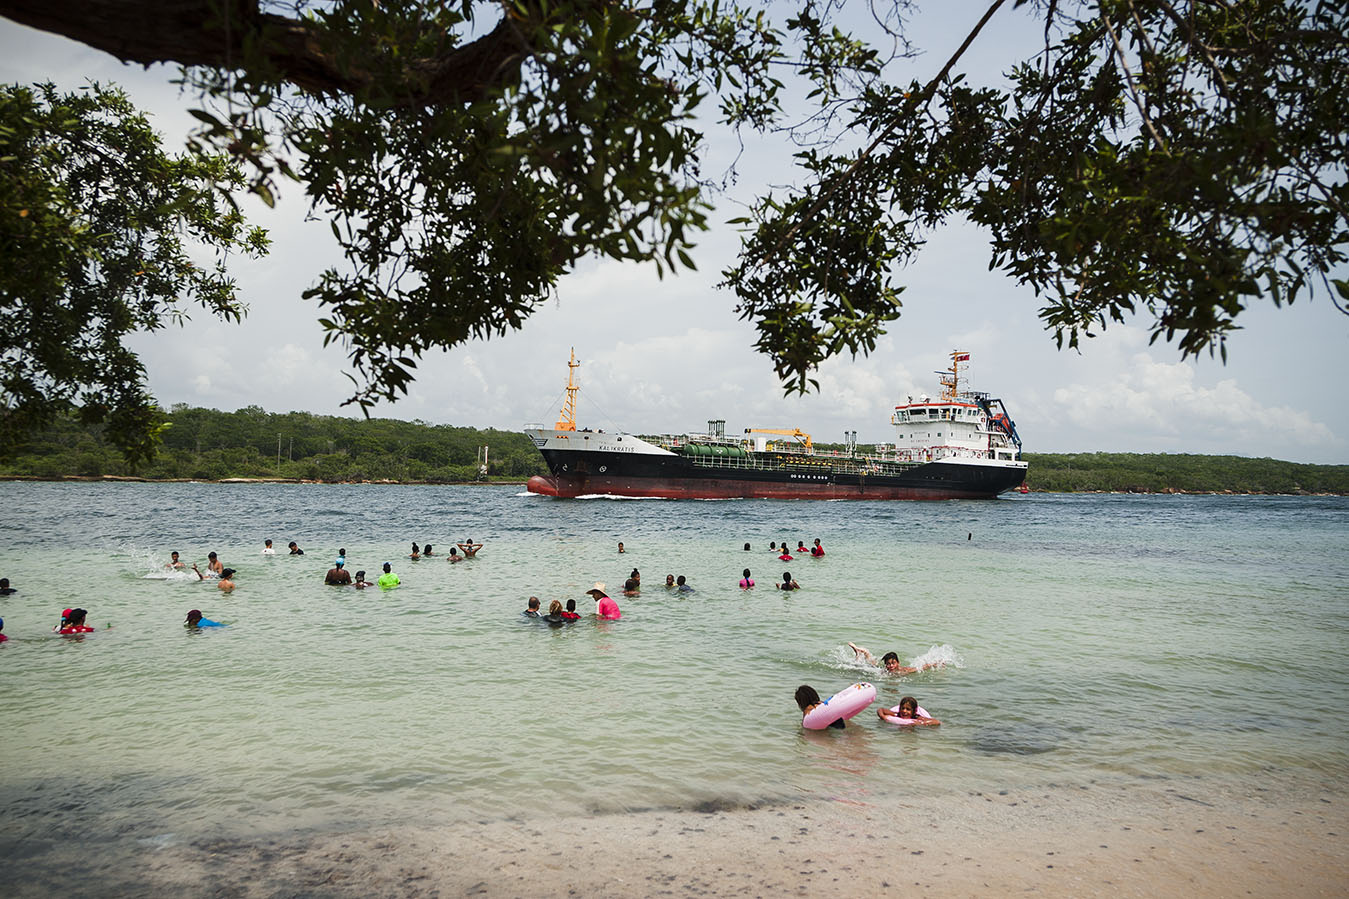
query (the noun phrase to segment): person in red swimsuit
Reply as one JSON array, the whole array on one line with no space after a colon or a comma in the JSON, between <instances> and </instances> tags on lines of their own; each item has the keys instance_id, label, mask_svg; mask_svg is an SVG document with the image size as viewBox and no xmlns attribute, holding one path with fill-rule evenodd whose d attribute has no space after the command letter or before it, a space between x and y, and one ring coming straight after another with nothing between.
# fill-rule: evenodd
<instances>
[{"instance_id":1,"label":"person in red swimsuit","mask_svg":"<svg viewBox=\"0 0 1349 899\"><path fill-rule=\"evenodd\" d=\"M64 635L90 633L95 629L85 624L87 610L75 608L64 610L61 622L54 630L58 633Z\"/></svg>"}]
</instances>

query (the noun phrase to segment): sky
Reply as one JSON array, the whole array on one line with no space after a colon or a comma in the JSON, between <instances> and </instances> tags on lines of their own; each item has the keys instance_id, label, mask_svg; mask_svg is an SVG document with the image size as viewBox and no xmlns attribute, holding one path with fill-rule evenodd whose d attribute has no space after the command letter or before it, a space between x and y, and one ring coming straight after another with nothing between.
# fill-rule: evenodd
<instances>
[{"instance_id":1,"label":"sky","mask_svg":"<svg viewBox=\"0 0 1349 899\"><path fill-rule=\"evenodd\" d=\"M936 375L956 349L971 353L970 386L1004 400L1030 453L1109 452L1226 454L1325 464L1349 464L1349 406L1342 393L1349 367L1349 317L1338 311L1324 291L1278 310L1268 300L1245 310L1228 342L1228 362L1206 356L1182 361L1179 349L1160 341L1149 346L1148 317L1113 325L1077 350L1059 349L1036 315L1042 304L1031 290L988 268L988 240L975 228L957 224L934 232L918 260L899 273L904 311L868 357L834 359L820 366L818 394L785 396L768 359L753 351L756 331L734 313L735 297L714 287L738 249L737 233L723 222L741 213L736 203L786 177L790 146L767 140L750 144L735 187L711 216L717 226L697 240L696 271L658 278L653 266L588 260L561 280L555 297L541 306L519 332L424 356L408 396L376 407L373 416L505 430L555 422L561 407L570 351L580 359L577 425L646 434L702 431L709 419L725 419L728 433L754 428L801 428L820 442L841 442L849 429L864 443L891 441L890 413L909 396L938 393ZM161 404L360 415L341 403L353 392L344 348L324 346L317 305L300 297L324 268L341 261L326 222L305 222L302 192L289 186L273 211L250 199L244 206L251 221L268 229L274 242L270 256L231 264L249 311L242 325L224 324L199 311L184 328L171 327L128 340L147 367L150 390ZM9 84L51 80L70 90L92 79L121 85L175 150L192 127L171 67L125 66L110 55L0 19L0 79ZM983 8L961 0L935 5L911 25L911 33L927 54L895 66L894 78L931 77L964 37ZM993 81L1039 33L1009 9L972 50L971 74ZM711 162L731 153L726 141L711 147Z\"/></svg>"}]
</instances>

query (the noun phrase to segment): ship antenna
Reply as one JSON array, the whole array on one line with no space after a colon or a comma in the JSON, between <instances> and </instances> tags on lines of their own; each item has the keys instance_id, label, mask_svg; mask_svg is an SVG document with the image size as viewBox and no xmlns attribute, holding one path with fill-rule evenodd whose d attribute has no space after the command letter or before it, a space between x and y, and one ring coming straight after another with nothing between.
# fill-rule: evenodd
<instances>
[{"instance_id":1,"label":"ship antenna","mask_svg":"<svg viewBox=\"0 0 1349 899\"><path fill-rule=\"evenodd\" d=\"M575 359L574 346L571 350L571 357L569 363L568 383L566 389L566 399L560 417L555 426L555 430L562 431L576 431L575 416L575 406L578 387L575 382L574 372L581 364Z\"/></svg>"},{"instance_id":2,"label":"ship antenna","mask_svg":"<svg viewBox=\"0 0 1349 899\"><path fill-rule=\"evenodd\" d=\"M961 363L968 365L970 357L969 352L956 350L950 353L952 363L948 372L939 372L941 385L943 389L942 400L948 402L956 400L960 393L959 386Z\"/></svg>"}]
</instances>

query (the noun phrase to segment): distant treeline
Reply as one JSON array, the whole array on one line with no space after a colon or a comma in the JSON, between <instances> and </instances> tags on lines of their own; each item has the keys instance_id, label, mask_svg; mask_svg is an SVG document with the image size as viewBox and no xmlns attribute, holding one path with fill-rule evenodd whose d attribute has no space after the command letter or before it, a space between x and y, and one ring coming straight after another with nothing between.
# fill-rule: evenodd
<instances>
[{"instance_id":1,"label":"distant treeline","mask_svg":"<svg viewBox=\"0 0 1349 899\"><path fill-rule=\"evenodd\" d=\"M168 411L162 447L156 458L133 472L118 452L105 443L98 428L64 418L11 459L0 461L0 476L58 479L68 477L137 476L152 479L220 480L229 478L456 483L478 480L478 448L488 447L488 479L518 482L547 471L539 454L523 433L384 419L356 419L296 412L277 414L252 406L230 413L178 404ZM1349 495L1349 466L1312 465L1229 456L1105 453L1065 454L1026 453L1032 490L1054 492L1121 491L1143 492L1326 493Z\"/></svg>"},{"instance_id":2,"label":"distant treeline","mask_svg":"<svg viewBox=\"0 0 1349 899\"><path fill-rule=\"evenodd\" d=\"M1349 465L1315 465L1221 455L1101 453L1063 454L1024 453L1023 457L1029 464L1028 484L1036 491L1061 492L1109 491L1116 492L1214 492L1288 494L1349 494Z\"/></svg>"},{"instance_id":3,"label":"distant treeline","mask_svg":"<svg viewBox=\"0 0 1349 899\"><path fill-rule=\"evenodd\" d=\"M102 441L100 430L69 418L59 422L12 459L0 461L0 474L54 478L70 476L139 476L152 479L216 480L234 478L452 483L477 480L479 447L488 447L488 477L521 480L545 470L537 450L523 433L384 419L356 419L299 412L270 413L254 405L231 413L176 404L168 411L162 446L154 460L132 471L119 452Z\"/></svg>"}]
</instances>

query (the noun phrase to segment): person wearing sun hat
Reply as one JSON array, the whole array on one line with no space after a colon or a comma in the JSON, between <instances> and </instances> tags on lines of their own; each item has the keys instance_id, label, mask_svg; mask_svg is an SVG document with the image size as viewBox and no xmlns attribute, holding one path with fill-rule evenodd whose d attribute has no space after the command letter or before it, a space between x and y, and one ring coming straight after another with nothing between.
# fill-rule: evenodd
<instances>
[{"instance_id":1,"label":"person wearing sun hat","mask_svg":"<svg viewBox=\"0 0 1349 899\"><path fill-rule=\"evenodd\" d=\"M599 618L607 620L616 620L621 618L621 612L616 602L604 592L606 585L602 582L596 582L593 588L586 591L596 602L596 614Z\"/></svg>"}]
</instances>

